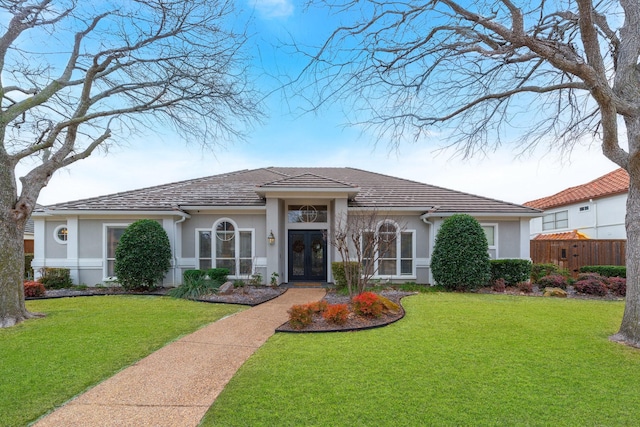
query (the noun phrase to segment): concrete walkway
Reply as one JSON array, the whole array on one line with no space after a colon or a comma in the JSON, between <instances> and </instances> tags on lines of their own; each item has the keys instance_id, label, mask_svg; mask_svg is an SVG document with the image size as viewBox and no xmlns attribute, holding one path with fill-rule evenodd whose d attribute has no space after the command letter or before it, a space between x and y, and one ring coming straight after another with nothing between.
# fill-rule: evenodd
<instances>
[{"instance_id":1,"label":"concrete walkway","mask_svg":"<svg viewBox=\"0 0 640 427\"><path fill-rule=\"evenodd\" d=\"M288 320L287 310L293 305L320 300L325 294L325 289L289 289L276 299L215 322L162 348L72 400L36 423L36 427L59 426L69 427L74 426L196 426L227 383L243 363L263 344L273 335L276 328Z\"/></svg>"}]
</instances>

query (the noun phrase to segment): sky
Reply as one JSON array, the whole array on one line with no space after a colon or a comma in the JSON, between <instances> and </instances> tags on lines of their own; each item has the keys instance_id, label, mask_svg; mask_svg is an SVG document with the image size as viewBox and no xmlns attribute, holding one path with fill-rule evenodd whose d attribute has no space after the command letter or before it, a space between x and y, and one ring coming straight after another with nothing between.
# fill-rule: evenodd
<instances>
[{"instance_id":1,"label":"sky","mask_svg":"<svg viewBox=\"0 0 640 427\"><path fill-rule=\"evenodd\" d=\"M292 103L283 102L282 95L277 92L265 100L268 117L248 133L245 139L210 150L203 150L200 145L183 140L171 132L148 133L124 146L112 147L107 155L97 153L56 173L42 192L38 202L43 205L92 197L233 171L273 166L332 167L352 167L394 176L518 204L553 194L566 188L588 182L617 168L615 164L604 157L597 142L576 147L570 156L544 147L521 159L513 147L506 146L481 158L461 159L452 151L442 150L438 141L404 143L395 149L362 130L347 126L340 105L329 106L316 114L301 114ZM246 13L251 15L254 34L254 66L265 71L256 81L265 94L279 85L269 74L296 73L302 64L281 47L280 43L290 36L307 44L320 44L332 28L328 23L326 13L306 12L292 0L243 0Z\"/></svg>"}]
</instances>

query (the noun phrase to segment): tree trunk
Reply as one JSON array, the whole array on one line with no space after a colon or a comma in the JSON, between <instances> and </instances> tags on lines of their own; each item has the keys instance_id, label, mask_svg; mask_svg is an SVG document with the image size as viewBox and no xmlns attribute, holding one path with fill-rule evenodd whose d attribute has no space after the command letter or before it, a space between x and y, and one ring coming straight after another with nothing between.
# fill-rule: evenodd
<instances>
[{"instance_id":1,"label":"tree trunk","mask_svg":"<svg viewBox=\"0 0 640 427\"><path fill-rule=\"evenodd\" d=\"M626 261L626 270L627 284L625 309L621 325L618 333L611 337L612 340L622 342L635 347L640 347L640 157L640 117L626 121L630 158L627 168L630 180L627 201L625 222L627 238Z\"/></svg>"},{"instance_id":2,"label":"tree trunk","mask_svg":"<svg viewBox=\"0 0 640 427\"><path fill-rule=\"evenodd\" d=\"M26 309L25 305L23 285L24 273L24 221L20 220L16 221L11 212L4 209L0 214L1 219L0 224L0 327L10 327L28 318L33 317Z\"/></svg>"}]
</instances>

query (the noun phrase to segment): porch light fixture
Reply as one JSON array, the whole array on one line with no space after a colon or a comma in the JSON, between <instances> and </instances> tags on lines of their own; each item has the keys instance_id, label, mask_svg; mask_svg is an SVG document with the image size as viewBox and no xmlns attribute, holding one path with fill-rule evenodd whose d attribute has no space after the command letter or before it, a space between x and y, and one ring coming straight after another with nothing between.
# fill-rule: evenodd
<instances>
[{"instance_id":1,"label":"porch light fixture","mask_svg":"<svg viewBox=\"0 0 640 427\"><path fill-rule=\"evenodd\" d=\"M269 245L274 245L275 241L275 237L272 231L271 230L267 238Z\"/></svg>"}]
</instances>

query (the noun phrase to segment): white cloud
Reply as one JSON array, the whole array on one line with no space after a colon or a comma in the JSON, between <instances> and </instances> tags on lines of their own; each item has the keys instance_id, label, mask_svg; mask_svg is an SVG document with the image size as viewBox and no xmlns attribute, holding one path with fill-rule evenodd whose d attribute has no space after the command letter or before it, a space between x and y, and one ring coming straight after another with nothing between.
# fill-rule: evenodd
<instances>
[{"instance_id":1,"label":"white cloud","mask_svg":"<svg viewBox=\"0 0 640 427\"><path fill-rule=\"evenodd\" d=\"M264 17L269 18L286 18L292 15L294 11L294 6L290 0L251 0L250 2L253 7Z\"/></svg>"}]
</instances>

